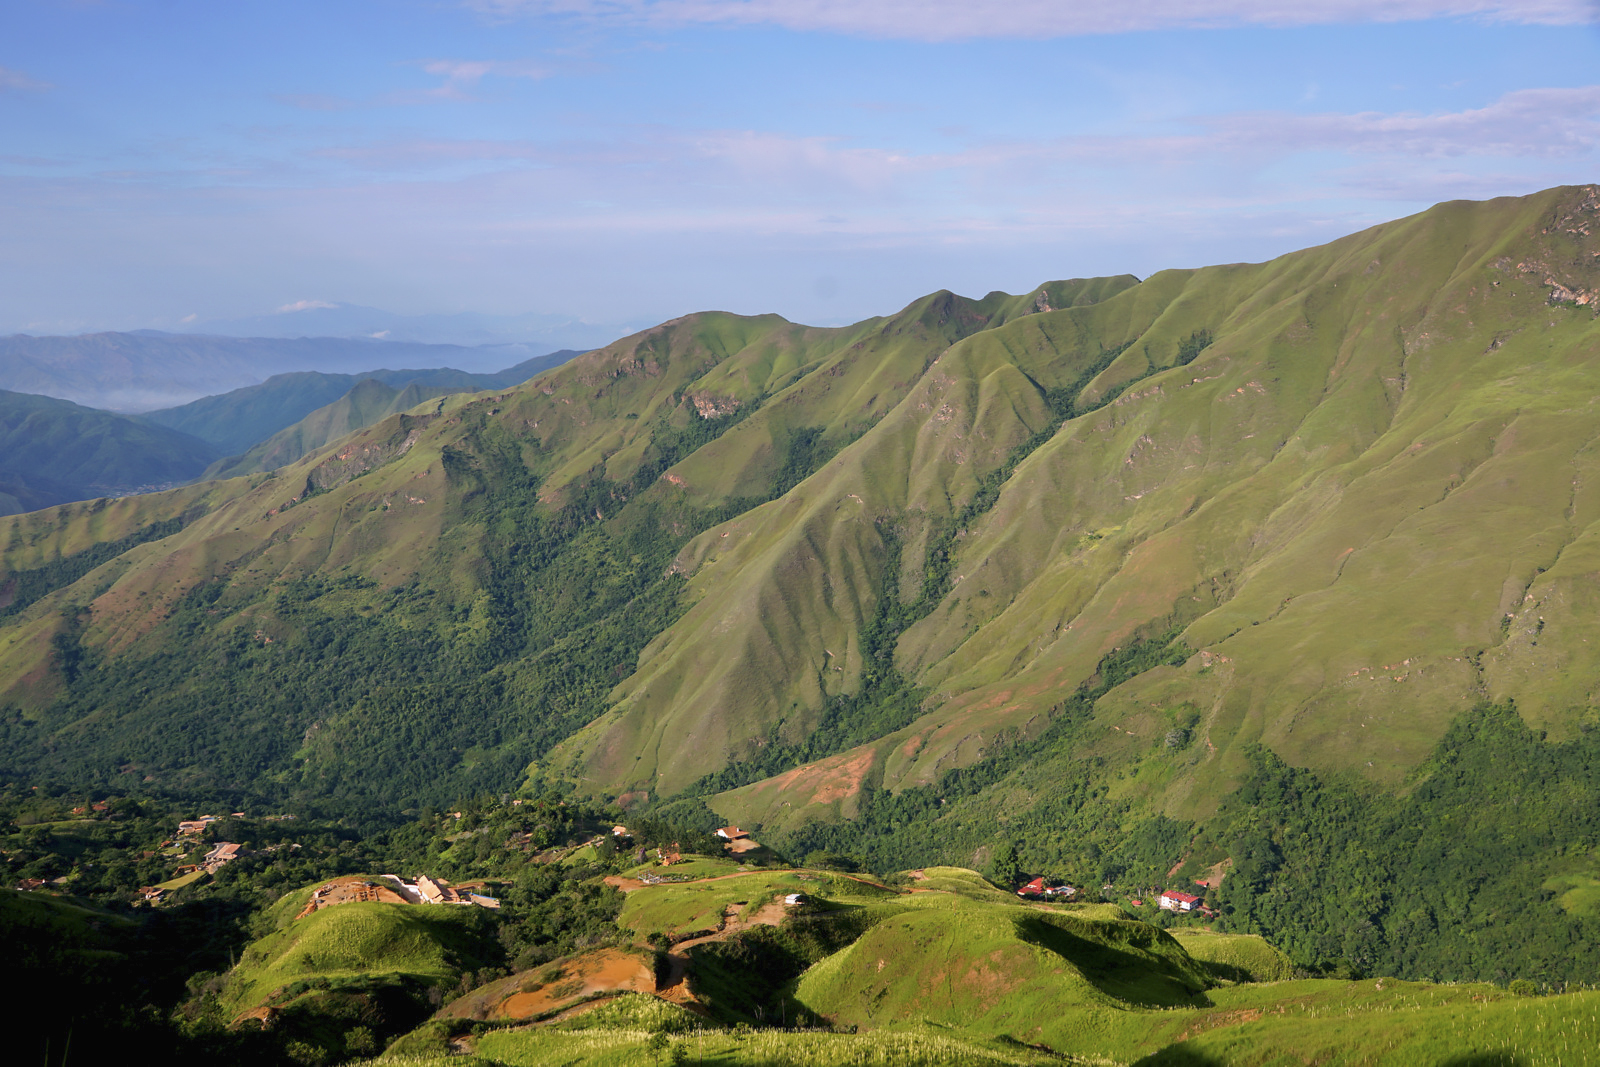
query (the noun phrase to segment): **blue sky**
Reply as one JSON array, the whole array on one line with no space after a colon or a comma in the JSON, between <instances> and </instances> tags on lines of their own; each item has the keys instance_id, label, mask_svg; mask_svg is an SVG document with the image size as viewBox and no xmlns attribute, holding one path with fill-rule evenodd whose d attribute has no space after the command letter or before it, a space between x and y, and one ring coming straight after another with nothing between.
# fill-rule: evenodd
<instances>
[{"instance_id":1,"label":"blue sky","mask_svg":"<svg viewBox=\"0 0 1600 1067\"><path fill-rule=\"evenodd\" d=\"M786 0L362 0L256 3L13 0L0 6L0 333L179 326L320 302L350 302L406 313L545 313L636 325L711 307L830 325L893 310L928 290L1024 292L1045 279L1269 258L1449 199L1514 194L1600 177L1600 34L1591 0L1080 0Z\"/></svg>"}]
</instances>

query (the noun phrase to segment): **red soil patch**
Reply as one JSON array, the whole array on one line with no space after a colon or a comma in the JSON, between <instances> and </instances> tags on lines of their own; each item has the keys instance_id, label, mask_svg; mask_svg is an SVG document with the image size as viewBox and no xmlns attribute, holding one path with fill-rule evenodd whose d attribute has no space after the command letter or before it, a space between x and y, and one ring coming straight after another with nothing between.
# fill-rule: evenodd
<instances>
[{"instance_id":1,"label":"red soil patch","mask_svg":"<svg viewBox=\"0 0 1600 1067\"><path fill-rule=\"evenodd\" d=\"M857 795L875 757L871 749L846 753L808 764L754 784L750 788L753 795L761 796L773 793L803 792L810 791L812 795L807 803L827 804Z\"/></svg>"},{"instance_id":2,"label":"red soil patch","mask_svg":"<svg viewBox=\"0 0 1600 1067\"><path fill-rule=\"evenodd\" d=\"M544 977L546 969L525 972L490 984L455 1001L439 1013L441 1018L502 1019L530 1019L549 1014L598 993L613 992L655 993L656 983L653 969L642 957L613 949L600 949L559 964L559 973Z\"/></svg>"},{"instance_id":3,"label":"red soil patch","mask_svg":"<svg viewBox=\"0 0 1600 1067\"><path fill-rule=\"evenodd\" d=\"M645 883L637 879L614 875L610 875L603 879L604 883L613 887L624 893L631 892L645 887Z\"/></svg>"},{"instance_id":4,"label":"red soil patch","mask_svg":"<svg viewBox=\"0 0 1600 1067\"><path fill-rule=\"evenodd\" d=\"M869 749L839 765L832 776L818 787L811 797L811 804L827 804L857 795L873 763L874 752Z\"/></svg>"},{"instance_id":5,"label":"red soil patch","mask_svg":"<svg viewBox=\"0 0 1600 1067\"><path fill-rule=\"evenodd\" d=\"M341 904L360 902L375 902L405 904L410 903L395 891L382 883L360 876L348 876L326 882L327 892L314 892L312 898L295 918L301 919L320 909Z\"/></svg>"},{"instance_id":6,"label":"red soil patch","mask_svg":"<svg viewBox=\"0 0 1600 1067\"><path fill-rule=\"evenodd\" d=\"M1206 886L1208 888L1216 888L1221 885L1227 873L1232 868L1232 861L1230 857L1221 861L1207 869L1203 878L1196 880L1197 884Z\"/></svg>"}]
</instances>

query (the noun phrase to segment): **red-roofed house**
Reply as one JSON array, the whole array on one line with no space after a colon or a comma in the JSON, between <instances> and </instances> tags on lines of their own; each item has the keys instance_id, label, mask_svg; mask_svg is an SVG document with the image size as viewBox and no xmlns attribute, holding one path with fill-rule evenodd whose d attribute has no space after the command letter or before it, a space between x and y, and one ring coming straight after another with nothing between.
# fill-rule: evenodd
<instances>
[{"instance_id":1,"label":"red-roofed house","mask_svg":"<svg viewBox=\"0 0 1600 1067\"><path fill-rule=\"evenodd\" d=\"M1044 878L1038 877L1027 883L1017 890L1017 895L1027 897L1039 897L1043 895L1045 891Z\"/></svg>"},{"instance_id":2,"label":"red-roofed house","mask_svg":"<svg viewBox=\"0 0 1600 1067\"><path fill-rule=\"evenodd\" d=\"M1159 908L1175 912L1187 912L1192 910L1200 903L1200 898L1193 895L1174 890L1167 890L1162 893L1158 903Z\"/></svg>"},{"instance_id":3,"label":"red-roofed house","mask_svg":"<svg viewBox=\"0 0 1600 1067\"><path fill-rule=\"evenodd\" d=\"M748 837L747 833L736 826L729 826L715 830L715 836L728 841L733 841L742 839Z\"/></svg>"}]
</instances>

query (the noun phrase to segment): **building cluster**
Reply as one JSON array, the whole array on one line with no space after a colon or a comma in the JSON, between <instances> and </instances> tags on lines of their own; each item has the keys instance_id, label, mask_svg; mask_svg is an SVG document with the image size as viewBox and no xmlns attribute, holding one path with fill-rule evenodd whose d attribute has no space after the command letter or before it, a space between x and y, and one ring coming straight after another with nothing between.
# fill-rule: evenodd
<instances>
[{"instance_id":1,"label":"building cluster","mask_svg":"<svg viewBox=\"0 0 1600 1067\"><path fill-rule=\"evenodd\" d=\"M445 904L474 905L497 910L501 905L498 899L474 892L467 887L457 887L444 880L420 874L414 881L408 881L397 875L385 874L383 878L391 883L397 893L409 903L420 904Z\"/></svg>"},{"instance_id":2,"label":"building cluster","mask_svg":"<svg viewBox=\"0 0 1600 1067\"><path fill-rule=\"evenodd\" d=\"M1047 884L1046 879L1042 877L1036 877L1017 890L1017 895L1024 898L1054 900L1072 900L1079 892L1076 887L1066 884Z\"/></svg>"}]
</instances>

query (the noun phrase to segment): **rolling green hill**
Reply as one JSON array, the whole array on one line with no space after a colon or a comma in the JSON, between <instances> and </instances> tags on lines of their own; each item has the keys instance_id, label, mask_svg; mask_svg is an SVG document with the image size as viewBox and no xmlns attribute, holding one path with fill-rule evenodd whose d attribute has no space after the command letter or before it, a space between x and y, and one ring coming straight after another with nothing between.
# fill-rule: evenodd
<instances>
[{"instance_id":1,"label":"rolling green hill","mask_svg":"<svg viewBox=\"0 0 1600 1067\"><path fill-rule=\"evenodd\" d=\"M685 316L586 355L526 385L392 414L278 469L141 498L6 519L0 527L0 571L19 589L0 624L0 746L6 774L107 782L134 770L162 787L407 807L486 790L557 785L640 803L702 803L784 849L857 851L882 870L935 861L979 865L1008 837L1026 864L1145 887L1232 860L1221 895L1244 931L1261 930L1299 961L1345 957L1409 974L1478 975L1517 937L1557 981L1583 965L1557 946L1594 944L1586 908L1540 908L1593 880L1594 822L1566 815L1527 839L1514 835L1518 805L1587 803L1600 658L1591 646L1596 496L1600 191L1576 186L1483 203L1453 203L1267 263L1047 284L1024 296L931 294L895 315L832 330L719 313ZM1490 870L1492 909L1458 925L1439 885L1444 871ZM1333 871L1347 879L1331 907L1306 894ZM1379 829L1413 843L1405 856L1383 848Z\"/></svg>"},{"instance_id":2,"label":"rolling green hill","mask_svg":"<svg viewBox=\"0 0 1600 1067\"><path fill-rule=\"evenodd\" d=\"M44 396L0 391L0 514L14 514L76 500L168 486L196 478L217 455L210 445L189 435L127 417Z\"/></svg>"},{"instance_id":3,"label":"rolling green hill","mask_svg":"<svg viewBox=\"0 0 1600 1067\"><path fill-rule=\"evenodd\" d=\"M429 1023L394 1043L381 1062L468 1052L510 1064L625 1064L649 1055L725 1063L845 1064L1046 1062L1093 1064L1274 1064L1544 1063L1583 1062L1597 1035L1595 992L1534 998L1485 984L1445 985L1384 979L1293 979L1284 958L1260 939L1186 925L1169 934L1109 904L1030 905L986 882L971 870L926 870L911 892L867 891L858 883L820 871L752 872L733 880L800 879L811 900L779 924L725 934L688 950L689 1011L671 1001L683 990L671 984L656 993L612 989L579 959L502 978L441 1009ZM620 923L636 935L677 926L673 908L703 890L723 892L726 880L634 888ZM535 1017L524 1009L550 1003L560 1007Z\"/></svg>"}]
</instances>

